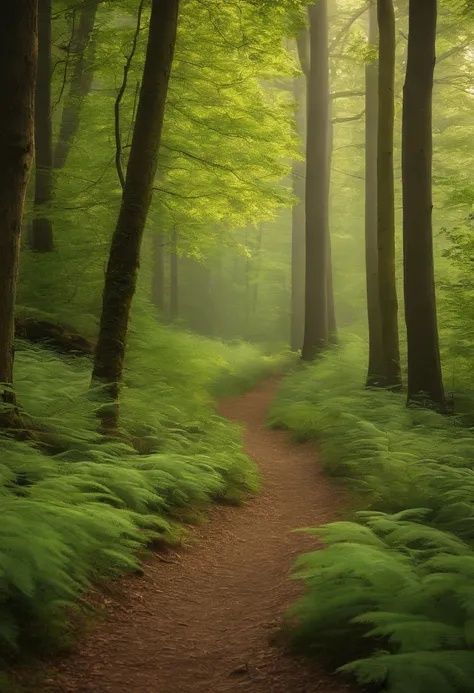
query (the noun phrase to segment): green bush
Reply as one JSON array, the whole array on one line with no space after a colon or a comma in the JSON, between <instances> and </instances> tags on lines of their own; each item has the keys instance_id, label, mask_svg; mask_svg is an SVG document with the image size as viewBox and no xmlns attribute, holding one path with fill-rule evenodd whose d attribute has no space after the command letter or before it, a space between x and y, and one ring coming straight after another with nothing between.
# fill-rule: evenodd
<instances>
[{"instance_id":1,"label":"green bush","mask_svg":"<svg viewBox=\"0 0 474 693\"><path fill-rule=\"evenodd\" d=\"M298 440L317 440L327 473L343 478L371 510L357 514L356 522L333 523L312 531L322 538L327 548L299 557L294 576L306 584L305 595L291 608L296 641L318 651L337 653L342 672L354 674L361 684L369 683L391 693L445 693L474 691L474 550L474 431L460 426L456 417L442 417L430 411L405 407L403 395L364 390L365 367L363 343L353 339L315 364L297 372L284 381L270 414L270 424L289 428Z\"/></svg>"},{"instance_id":2,"label":"green bush","mask_svg":"<svg viewBox=\"0 0 474 693\"><path fill-rule=\"evenodd\" d=\"M0 649L5 653L32 650L50 651L64 635L68 611L93 582L138 568L137 549L151 539L175 543L182 533L182 510L197 512L211 501L223 498L237 503L244 493L257 491L259 479L254 465L243 451L239 427L219 417L214 411L213 390L225 395L251 384L280 362L264 356L257 348L249 346L231 347L156 324L146 312L140 310L133 324L121 405L122 437L114 441L98 435L95 409L99 404L89 394L91 364L89 359L65 357L48 350L19 341L15 352L15 384L27 427L37 433L28 443L5 436L0 437L0 499L3 519L0 525Z\"/></svg>"}]
</instances>

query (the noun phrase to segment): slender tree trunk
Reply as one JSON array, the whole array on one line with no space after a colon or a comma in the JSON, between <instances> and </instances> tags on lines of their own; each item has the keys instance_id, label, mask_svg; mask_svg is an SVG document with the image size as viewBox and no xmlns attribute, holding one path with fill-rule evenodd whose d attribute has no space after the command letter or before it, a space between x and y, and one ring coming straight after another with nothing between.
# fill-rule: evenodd
<instances>
[{"instance_id":1,"label":"slender tree trunk","mask_svg":"<svg viewBox=\"0 0 474 693\"><path fill-rule=\"evenodd\" d=\"M406 80L404 85L402 148L404 267L405 316L407 329L408 363L408 402L423 402L424 398L439 408L444 409L445 404L439 348L434 273L432 229L432 99L437 13L437 0L409 0L409 35Z\"/></svg>"},{"instance_id":2,"label":"slender tree trunk","mask_svg":"<svg viewBox=\"0 0 474 693\"><path fill-rule=\"evenodd\" d=\"M171 240L170 269L170 305L169 316L171 322L178 318L179 300L179 271L177 247L177 233L176 229L173 229Z\"/></svg>"},{"instance_id":3,"label":"slender tree trunk","mask_svg":"<svg viewBox=\"0 0 474 693\"><path fill-rule=\"evenodd\" d=\"M261 223L258 228L256 258L256 266L254 272L254 279L252 287L251 313L253 318L256 316L258 307L258 292L262 261L263 230L263 223Z\"/></svg>"},{"instance_id":4,"label":"slender tree trunk","mask_svg":"<svg viewBox=\"0 0 474 693\"><path fill-rule=\"evenodd\" d=\"M161 318L164 313L164 292L165 280L164 275L165 271L164 260L164 238L163 234L159 233L153 237L153 261L152 280L151 295L152 301L160 313Z\"/></svg>"},{"instance_id":5,"label":"slender tree trunk","mask_svg":"<svg viewBox=\"0 0 474 693\"><path fill-rule=\"evenodd\" d=\"M292 207L292 245L291 268L291 313L290 342L292 351L298 351L302 348L304 331L305 274L305 180L306 168L305 161L294 159L292 170L293 194L299 201ZM293 91L296 104L296 131L301 141L301 152L305 153L306 127L306 75L304 74L293 79ZM308 33L306 29L303 35L299 37L299 41L303 41L306 46L302 49L307 51Z\"/></svg>"},{"instance_id":6,"label":"slender tree trunk","mask_svg":"<svg viewBox=\"0 0 474 693\"><path fill-rule=\"evenodd\" d=\"M328 338L331 344L337 344L338 340L337 333L337 325L335 305L333 286L332 254L331 247L331 238L329 233L327 242L328 246L327 273L327 300L328 322Z\"/></svg>"},{"instance_id":7,"label":"slender tree trunk","mask_svg":"<svg viewBox=\"0 0 474 693\"><path fill-rule=\"evenodd\" d=\"M54 167L60 169L65 166L69 152L79 127L81 106L92 85L95 55L93 33L98 7L100 0L83 0L77 30L74 34L70 52L75 56L74 69L69 82L68 90L63 107L58 138L54 152Z\"/></svg>"},{"instance_id":8,"label":"slender tree trunk","mask_svg":"<svg viewBox=\"0 0 474 693\"><path fill-rule=\"evenodd\" d=\"M369 343L369 354L366 387L372 387L382 385L382 333L379 297L377 220L377 156L378 110L378 61L375 60L366 64L365 74L366 87L365 106L365 242L366 285ZM372 0L369 10L369 20L368 37L369 45L377 46L377 11L375 0Z\"/></svg>"},{"instance_id":9,"label":"slender tree trunk","mask_svg":"<svg viewBox=\"0 0 474 693\"><path fill-rule=\"evenodd\" d=\"M221 310L223 305L225 309L227 308L225 290L226 284L223 280L223 259L222 255L218 255L215 259L213 270L212 280L213 306L214 316L213 320L214 330L218 337L222 338L225 337L225 327L223 327L222 313Z\"/></svg>"},{"instance_id":10,"label":"slender tree trunk","mask_svg":"<svg viewBox=\"0 0 474 693\"><path fill-rule=\"evenodd\" d=\"M377 0L379 33L378 128L377 201L378 215L378 276L383 350L382 373L382 386L392 389L399 389L401 384L398 325L398 306L396 286L395 241L393 157L395 44L395 21L393 0Z\"/></svg>"},{"instance_id":11,"label":"slender tree trunk","mask_svg":"<svg viewBox=\"0 0 474 693\"><path fill-rule=\"evenodd\" d=\"M199 283L198 292L200 295L200 309L198 313L200 320L200 327L199 332L205 336L212 337L214 333L214 299L212 291L212 271L208 261L204 263L197 263Z\"/></svg>"},{"instance_id":12,"label":"slender tree trunk","mask_svg":"<svg viewBox=\"0 0 474 693\"><path fill-rule=\"evenodd\" d=\"M12 389L14 350L14 314L23 208L34 149L34 98L37 57L37 0L16 0L3 5L0 26L0 91L2 98L0 105L0 384L0 402L11 407L0 411L0 425L12 425L16 419L14 394Z\"/></svg>"},{"instance_id":13,"label":"slender tree trunk","mask_svg":"<svg viewBox=\"0 0 474 693\"><path fill-rule=\"evenodd\" d=\"M327 235L327 300L328 322L328 337L331 344L337 344L337 326L335 306L333 282L332 254L330 224L329 221L329 211L328 212ZM330 194L333 147L334 130L332 120L332 111L331 104L329 101L328 120L328 155L327 178L327 199L328 211L330 207L331 194Z\"/></svg>"},{"instance_id":14,"label":"slender tree trunk","mask_svg":"<svg viewBox=\"0 0 474 693\"><path fill-rule=\"evenodd\" d=\"M246 257L244 263L245 261L245 273L244 280L245 284L244 305L244 328L243 333L245 339L250 340L250 326L251 324L250 319L251 297L251 271L252 271L250 258Z\"/></svg>"},{"instance_id":15,"label":"slender tree trunk","mask_svg":"<svg viewBox=\"0 0 474 693\"><path fill-rule=\"evenodd\" d=\"M40 252L50 252L54 250L53 224L50 215L53 192L53 139L51 112L51 75L52 71L51 50L51 26L52 0L38 0L38 61L35 106L35 182L34 215L31 230L30 243L32 250Z\"/></svg>"},{"instance_id":16,"label":"slender tree trunk","mask_svg":"<svg viewBox=\"0 0 474 693\"><path fill-rule=\"evenodd\" d=\"M308 10L310 25L310 67L308 81L306 190L305 200L306 228L305 316L304 340L301 358L311 362L328 344L327 266L328 254L328 201L327 188L329 105L329 76L327 0L317 0Z\"/></svg>"},{"instance_id":17,"label":"slender tree trunk","mask_svg":"<svg viewBox=\"0 0 474 693\"><path fill-rule=\"evenodd\" d=\"M105 281L101 318L93 371L93 382L105 383L108 397L112 400L111 405L101 409L100 416L104 429L118 427L119 411L118 403L131 304L135 292L142 238L149 208L151 202L167 94L176 37L179 0L153 0L144 71L120 211L111 246Z\"/></svg>"}]
</instances>

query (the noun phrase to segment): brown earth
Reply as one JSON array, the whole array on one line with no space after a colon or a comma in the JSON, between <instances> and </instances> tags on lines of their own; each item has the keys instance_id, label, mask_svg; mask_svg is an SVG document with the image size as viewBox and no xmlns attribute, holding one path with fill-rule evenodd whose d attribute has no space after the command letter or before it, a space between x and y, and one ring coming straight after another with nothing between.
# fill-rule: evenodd
<instances>
[{"instance_id":1,"label":"brown earth","mask_svg":"<svg viewBox=\"0 0 474 693\"><path fill-rule=\"evenodd\" d=\"M57 666L47 688L57 693L217 693L338 693L347 690L340 680L289 654L275 639L285 609L298 593L299 586L288 578L293 561L300 552L314 548L314 540L303 534L290 534L293 528L318 525L336 518L343 503L343 493L321 474L313 447L291 443L287 433L265 429L265 416L277 385L269 380L250 393L224 403L221 407L221 415L246 425L245 448L259 465L263 481L262 494L239 507L215 507L210 515L210 522L197 530L197 542L164 560L157 555L144 565L144 577L121 580L109 607L107 618Z\"/></svg>"}]
</instances>

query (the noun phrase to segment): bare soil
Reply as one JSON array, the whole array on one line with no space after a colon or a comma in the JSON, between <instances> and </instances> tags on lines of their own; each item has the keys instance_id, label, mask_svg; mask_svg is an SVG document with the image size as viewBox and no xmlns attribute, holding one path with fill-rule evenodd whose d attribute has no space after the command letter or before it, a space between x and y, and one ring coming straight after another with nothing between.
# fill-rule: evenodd
<instances>
[{"instance_id":1,"label":"bare soil","mask_svg":"<svg viewBox=\"0 0 474 693\"><path fill-rule=\"evenodd\" d=\"M196 543L167 555L166 562L157 555L144 564L144 577L120 580L107 609L107 618L78 643L73 653L59 662L47 684L47 689L56 693L242 693L340 693L347 690L339 679L290 654L276 637L286 608L301 588L288 578L293 561L299 553L316 547L313 539L304 534L291 532L294 528L317 525L337 518L344 503L343 493L321 474L313 446L292 443L287 433L265 429L265 417L276 387L276 381L271 379L248 394L225 402L220 409L222 415L245 425L245 448L259 466L263 481L262 494L239 507L216 507L210 512L210 522L196 530Z\"/></svg>"}]
</instances>

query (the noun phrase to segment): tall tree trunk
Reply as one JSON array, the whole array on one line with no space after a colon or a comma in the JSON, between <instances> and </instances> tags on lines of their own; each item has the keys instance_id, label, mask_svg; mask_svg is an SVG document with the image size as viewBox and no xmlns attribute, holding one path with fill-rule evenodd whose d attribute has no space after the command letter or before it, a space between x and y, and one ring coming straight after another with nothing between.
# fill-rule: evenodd
<instances>
[{"instance_id":1,"label":"tall tree trunk","mask_svg":"<svg viewBox=\"0 0 474 693\"><path fill-rule=\"evenodd\" d=\"M337 344L337 326L334 295L333 282L332 254L330 224L329 223L329 211L328 212L327 235L327 300L328 322L328 337L331 344ZM332 120L332 111L331 102L329 102L328 119L328 155L327 178L327 199L328 211L330 208L330 203L331 197L330 193L331 179L331 173L333 149L334 130Z\"/></svg>"},{"instance_id":2,"label":"tall tree trunk","mask_svg":"<svg viewBox=\"0 0 474 693\"><path fill-rule=\"evenodd\" d=\"M382 335L382 361L381 384L385 387L392 389L400 389L401 381L398 328L398 306L396 284L393 155L394 123L394 82L395 60L395 21L393 0L377 0L379 33L378 128L377 201L378 215L378 277Z\"/></svg>"},{"instance_id":3,"label":"tall tree trunk","mask_svg":"<svg viewBox=\"0 0 474 693\"><path fill-rule=\"evenodd\" d=\"M208 337L212 337L214 333L214 297L212 291L212 271L208 261L196 263L197 275L198 280L197 293L199 297L199 308L197 312L200 324L198 332Z\"/></svg>"},{"instance_id":4,"label":"tall tree trunk","mask_svg":"<svg viewBox=\"0 0 474 693\"><path fill-rule=\"evenodd\" d=\"M75 58L74 66L63 108L58 138L54 152L54 167L60 169L64 167L75 136L79 127L81 106L92 85L94 65L94 43L92 38L98 7L100 0L83 0L77 30L74 34L70 51Z\"/></svg>"},{"instance_id":5,"label":"tall tree trunk","mask_svg":"<svg viewBox=\"0 0 474 693\"><path fill-rule=\"evenodd\" d=\"M421 401L427 396L428 401L443 409L445 404L439 349L434 274L432 230L432 98L437 12L437 0L409 0L409 35L406 79L404 87L402 145L403 213L405 318L407 330L408 362L408 402Z\"/></svg>"},{"instance_id":6,"label":"tall tree trunk","mask_svg":"<svg viewBox=\"0 0 474 693\"><path fill-rule=\"evenodd\" d=\"M153 246L152 250L153 254L152 284L151 291L151 298L153 303L160 313L161 318L164 313L164 288L165 282L164 249L164 238L163 234L159 233L153 236Z\"/></svg>"},{"instance_id":7,"label":"tall tree trunk","mask_svg":"<svg viewBox=\"0 0 474 693\"><path fill-rule=\"evenodd\" d=\"M329 233L327 243L328 247L327 256L327 295L328 329L328 338L331 344L337 344L338 340L337 333L337 325L333 284L332 256L331 243L331 238Z\"/></svg>"},{"instance_id":8,"label":"tall tree trunk","mask_svg":"<svg viewBox=\"0 0 474 693\"><path fill-rule=\"evenodd\" d=\"M53 139L51 112L51 75L52 71L51 50L51 28L52 0L38 0L38 61L35 106L35 182L34 215L31 230L30 243L32 250L40 252L50 252L54 250L53 224L50 218L51 205L53 196Z\"/></svg>"},{"instance_id":9,"label":"tall tree trunk","mask_svg":"<svg viewBox=\"0 0 474 693\"><path fill-rule=\"evenodd\" d=\"M328 201L327 188L329 105L329 76L327 0L318 0L308 8L310 27L310 67L308 80L307 140L306 181L305 207L306 221L305 324L302 358L307 361L313 360L328 344L327 266L328 254Z\"/></svg>"},{"instance_id":10,"label":"tall tree trunk","mask_svg":"<svg viewBox=\"0 0 474 693\"><path fill-rule=\"evenodd\" d=\"M244 281L245 285L244 302L244 324L243 335L246 340L250 340L250 327L251 323L250 319L251 299L251 272L252 274L251 259L247 256L244 261Z\"/></svg>"},{"instance_id":11,"label":"tall tree trunk","mask_svg":"<svg viewBox=\"0 0 474 693\"><path fill-rule=\"evenodd\" d=\"M377 219L377 156L378 110L378 61L374 60L367 63L365 70L366 93L365 98L365 242L366 286L369 344L368 369L366 383L367 387L381 386L382 362L382 332L379 293L378 264ZM370 46L375 47L377 43L377 15L376 0L372 0L369 10L368 40Z\"/></svg>"},{"instance_id":12,"label":"tall tree trunk","mask_svg":"<svg viewBox=\"0 0 474 693\"><path fill-rule=\"evenodd\" d=\"M177 28L179 0L153 0L144 71L120 211L116 227L113 235L105 280L101 318L93 371L93 382L103 382L106 386L106 394L113 401L99 412L103 428L117 428L119 416L119 396L131 304L135 293L142 237L152 196L169 80L172 64Z\"/></svg>"},{"instance_id":13,"label":"tall tree trunk","mask_svg":"<svg viewBox=\"0 0 474 693\"><path fill-rule=\"evenodd\" d=\"M174 227L172 234L171 241L170 268L170 296L169 317L172 322L178 318L179 303L179 271L177 247L177 232Z\"/></svg>"},{"instance_id":14,"label":"tall tree trunk","mask_svg":"<svg viewBox=\"0 0 474 693\"><path fill-rule=\"evenodd\" d=\"M298 200L292 209L291 278L291 302L290 343L292 351L298 351L302 348L304 331L305 282L304 278L305 266L305 180L306 168L305 161L293 160L292 175L293 194ZM305 153L306 129L306 73L293 79L293 91L296 104L296 131L301 143L301 153ZM303 51L307 52L308 34L306 28L298 38L300 45L299 52ZM302 69L307 67L303 58Z\"/></svg>"},{"instance_id":15,"label":"tall tree trunk","mask_svg":"<svg viewBox=\"0 0 474 693\"><path fill-rule=\"evenodd\" d=\"M258 229L257 238L256 259L254 270L254 279L252 287L251 312L253 319L256 316L258 307L258 293L262 261L263 232L263 223L260 223Z\"/></svg>"},{"instance_id":16,"label":"tall tree trunk","mask_svg":"<svg viewBox=\"0 0 474 693\"><path fill-rule=\"evenodd\" d=\"M34 98L37 57L37 0L17 0L3 4L0 26L0 91L2 98L0 105L0 381L0 402L14 407L1 410L0 425L11 425L15 419L15 398L12 390L14 350L14 313L19 257L21 227L24 203L34 149Z\"/></svg>"}]
</instances>

